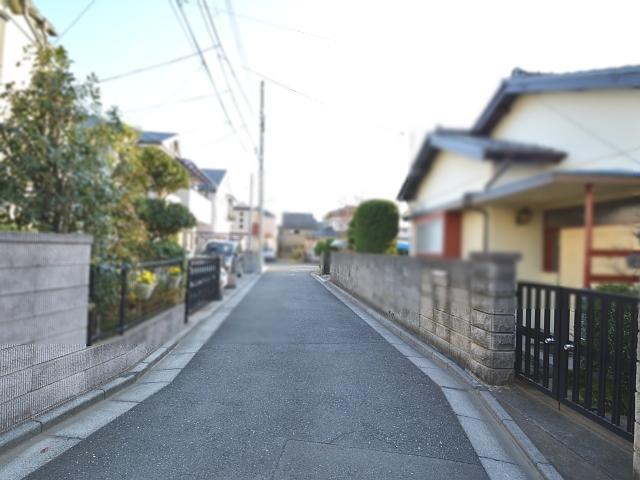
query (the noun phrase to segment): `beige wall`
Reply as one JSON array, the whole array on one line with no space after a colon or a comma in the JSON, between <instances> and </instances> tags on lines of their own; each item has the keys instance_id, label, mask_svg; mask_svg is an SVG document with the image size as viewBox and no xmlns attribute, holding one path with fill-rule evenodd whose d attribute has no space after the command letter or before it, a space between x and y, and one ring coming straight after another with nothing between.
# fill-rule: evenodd
<instances>
[{"instance_id":1,"label":"beige wall","mask_svg":"<svg viewBox=\"0 0 640 480\"><path fill-rule=\"evenodd\" d=\"M585 247L584 228L566 228L561 230L560 235L559 281L563 285L579 288L583 286L584 255ZM593 245L595 249L640 250L640 243L634 234L638 226L627 225L625 226L596 226L593 230ZM592 260L592 274L637 274L626 267L626 262L624 258L611 258L599 257Z\"/></svg>"},{"instance_id":2,"label":"beige wall","mask_svg":"<svg viewBox=\"0 0 640 480\"><path fill-rule=\"evenodd\" d=\"M640 160L640 90L630 89L615 91L594 91L547 93L521 96L516 100L509 113L499 124L493 133L493 137L554 147L568 153L567 158L558 164L535 168L523 166L510 168L495 185L503 184L549 170L586 170L619 169L640 172L640 163L620 153L632 150L636 159Z\"/></svg>"},{"instance_id":3,"label":"beige wall","mask_svg":"<svg viewBox=\"0 0 640 480\"><path fill-rule=\"evenodd\" d=\"M440 152L436 157L430 172L422 182L418 190L414 204L413 209L420 208L431 209L455 200L459 200L464 192L482 190L492 174L492 167L491 162L470 158L450 152Z\"/></svg>"}]
</instances>

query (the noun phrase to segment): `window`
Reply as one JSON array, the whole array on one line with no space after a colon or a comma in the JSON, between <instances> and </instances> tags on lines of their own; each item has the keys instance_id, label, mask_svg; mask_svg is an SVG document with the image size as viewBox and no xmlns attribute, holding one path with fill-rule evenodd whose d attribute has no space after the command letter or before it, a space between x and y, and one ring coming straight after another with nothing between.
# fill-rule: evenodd
<instances>
[{"instance_id":1,"label":"window","mask_svg":"<svg viewBox=\"0 0 640 480\"><path fill-rule=\"evenodd\" d=\"M440 215L439 217L426 219L416 224L416 254L434 254L438 255L442 253L443 249L444 229L444 223L443 219Z\"/></svg>"}]
</instances>

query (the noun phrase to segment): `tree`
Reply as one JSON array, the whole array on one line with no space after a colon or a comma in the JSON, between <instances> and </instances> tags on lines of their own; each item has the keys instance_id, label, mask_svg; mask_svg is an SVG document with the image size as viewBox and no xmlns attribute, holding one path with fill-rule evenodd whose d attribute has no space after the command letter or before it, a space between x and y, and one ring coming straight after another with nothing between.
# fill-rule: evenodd
<instances>
[{"instance_id":1,"label":"tree","mask_svg":"<svg viewBox=\"0 0 640 480\"><path fill-rule=\"evenodd\" d=\"M102 118L98 91L94 77L89 76L84 83L78 84L70 71L70 62L64 48L40 45L28 52L28 60L32 62L31 80L25 88L18 89L14 84L7 84L0 98L4 106L2 113L5 120L0 126L0 222L21 230L28 229L46 232L86 232L102 238L107 235L115 193L110 175L115 159L109 147L113 137L121 133L122 125L115 112L110 112L106 118Z\"/></svg>"},{"instance_id":2,"label":"tree","mask_svg":"<svg viewBox=\"0 0 640 480\"><path fill-rule=\"evenodd\" d=\"M366 253L389 253L394 250L395 242L398 233L399 215L398 209L395 203L385 200L370 200L360 204L355 213L351 226L354 245L356 251Z\"/></svg>"},{"instance_id":3,"label":"tree","mask_svg":"<svg viewBox=\"0 0 640 480\"><path fill-rule=\"evenodd\" d=\"M147 190L153 192L160 198L164 198L170 193L189 187L189 178L185 169L169 155L160 149L155 147L143 147L138 149L140 157L140 161L144 167L147 173Z\"/></svg>"}]
</instances>

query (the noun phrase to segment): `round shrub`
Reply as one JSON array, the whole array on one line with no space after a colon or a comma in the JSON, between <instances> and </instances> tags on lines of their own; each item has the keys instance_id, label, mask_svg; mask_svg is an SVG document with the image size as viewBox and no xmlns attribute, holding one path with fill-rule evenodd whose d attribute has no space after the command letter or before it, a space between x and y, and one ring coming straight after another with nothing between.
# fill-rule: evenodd
<instances>
[{"instance_id":1,"label":"round shrub","mask_svg":"<svg viewBox=\"0 0 640 480\"><path fill-rule=\"evenodd\" d=\"M381 254L394 251L395 241L398 233L399 215L398 209L395 203L387 200L370 200L360 204L355 213L350 228L354 246L357 252L368 253L376 253Z\"/></svg>"}]
</instances>

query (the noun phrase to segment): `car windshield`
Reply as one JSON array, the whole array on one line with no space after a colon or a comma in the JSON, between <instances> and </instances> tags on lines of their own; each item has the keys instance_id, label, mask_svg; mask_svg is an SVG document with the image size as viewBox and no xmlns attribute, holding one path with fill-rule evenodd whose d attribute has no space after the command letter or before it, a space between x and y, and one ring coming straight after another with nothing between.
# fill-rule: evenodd
<instances>
[{"instance_id":1,"label":"car windshield","mask_svg":"<svg viewBox=\"0 0 640 480\"><path fill-rule=\"evenodd\" d=\"M225 255L229 255L233 253L233 244L229 243L216 242L214 243L210 243L206 246L205 253L215 253Z\"/></svg>"}]
</instances>

